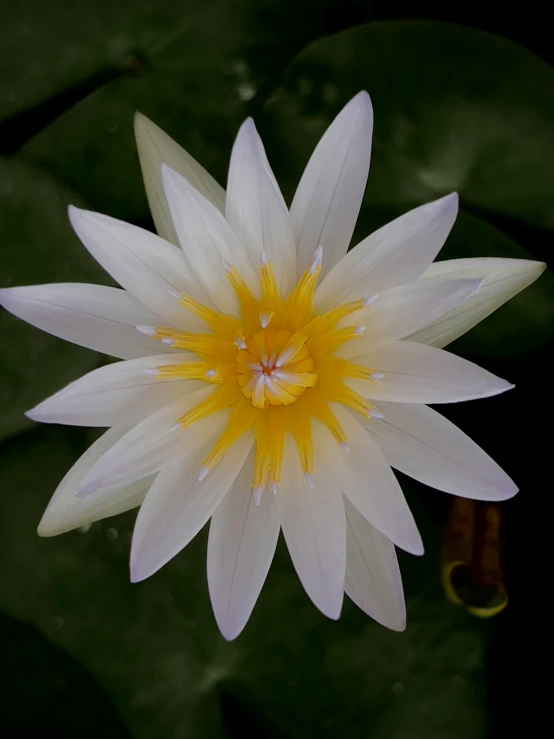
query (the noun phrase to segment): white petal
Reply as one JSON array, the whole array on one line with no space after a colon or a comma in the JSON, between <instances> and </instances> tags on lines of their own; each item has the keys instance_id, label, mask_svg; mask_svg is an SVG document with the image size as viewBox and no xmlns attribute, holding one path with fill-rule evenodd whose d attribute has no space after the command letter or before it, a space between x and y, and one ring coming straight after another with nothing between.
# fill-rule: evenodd
<instances>
[{"instance_id":1,"label":"white petal","mask_svg":"<svg viewBox=\"0 0 554 739\"><path fill-rule=\"evenodd\" d=\"M362 325L366 328L363 336L349 344L353 351L364 353L368 351L377 339L396 339L401 338L434 320L449 311L455 305L479 288L480 280L476 279L457 280L421 280L386 290L378 295L377 300L365 310L353 313L344 321L344 325Z\"/></svg>"},{"instance_id":2,"label":"white petal","mask_svg":"<svg viewBox=\"0 0 554 739\"><path fill-rule=\"evenodd\" d=\"M274 555L280 528L280 518L276 497L267 489L256 506L252 492L253 468L254 456L252 452L230 490L214 513L210 525L207 565L209 591L216 619L223 636L229 640L236 638L247 623L267 575Z\"/></svg>"},{"instance_id":3,"label":"white petal","mask_svg":"<svg viewBox=\"0 0 554 739\"><path fill-rule=\"evenodd\" d=\"M45 537L54 536L93 522L131 509L140 505L153 481L153 476L138 480L131 485L107 490L85 497L76 497L77 490L85 476L100 456L105 452L129 430L125 427L109 430L90 446L67 473L57 488L42 518L38 528L38 535Z\"/></svg>"},{"instance_id":4,"label":"white petal","mask_svg":"<svg viewBox=\"0 0 554 739\"><path fill-rule=\"evenodd\" d=\"M247 248L253 265L259 265L262 248L266 253L272 264L281 294L284 298L294 286L296 274L296 251L290 218L284 201L269 167L263 145L252 120L248 119L240 128L232 152L228 180L226 207L226 218L242 243Z\"/></svg>"},{"instance_id":5,"label":"white petal","mask_svg":"<svg viewBox=\"0 0 554 739\"><path fill-rule=\"evenodd\" d=\"M347 254L329 273L315 293L315 310L322 313L341 303L371 296L380 291L417 280L434 259L444 243L454 223L458 209L458 197L455 192L445 197L414 209L386 225L365 239Z\"/></svg>"},{"instance_id":6,"label":"white petal","mask_svg":"<svg viewBox=\"0 0 554 739\"><path fill-rule=\"evenodd\" d=\"M339 617L343 598L346 551L346 529L343 500L338 485L325 475L315 475L313 489L306 484L295 444L287 435L282 480L277 496L281 513L281 522L284 536L296 571L310 599L329 618L335 619Z\"/></svg>"},{"instance_id":7,"label":"white petal","mask_svg":"<svg viewBox=\"0 0 554 739\"><path fill-rule=\"evenodd\" d=\"M135 582L143 580L153 574L184 548L206 523L237 477L254 443L253 432L247 432L234 444L224 457L202 481L198 481L198 471L211 446L210 442L192 445L180 448L180 453L164 466L154 482L139 512L133 536L131 552L131 580Z\"/></svg>"},{"instance_id":8,"label":"white petal","mask_svg":"<svg viewBox=\"0 0 554 739\"><path fill-rule=\"evenodd\" d=\"M104 215L78 209L70 205L69 215L73 228L89 252L116 281L157 314L174 325L187 330L202 330L204 324L194 317L169 294L168 290L183 291L202 302L209 302L208 296L198 283L182 251L148 231Z\"/></svg>"},{"instance_id":9,"label":"white petal","mask_svg":"<svg viewBox=\"0 0 554 739\"><path fill-rule=\"evenodd\" d=\"M369 170L373 124L373 113L370 98L365 91L355 96L342 110L331 124L317 145L306 167L295 194L290 211L297 247L298 275L308 268L315 250L319 245L323 246L322 278L346 254L356 223L363 197Z\"/></svg>"},{"instance_id":10,"label":"white petal","mask_svg":"<svg viewBox=\"0 0 554 739\"><path fill-rule=\"evenodd\" d=\"M409 336L410 340L439 347L443 347L465 333L507 301L535 281L542 273L546 267L545 263L528 260L493 258L471 258L444 261L433 263L422 276L421 280L447 280L453 278L481 278L482 282L478 292L468 296L445 315Z\"/></svg>"},{"instance_id":11,"label":"white petal","mask_svg":"<svg viewBox=\"0 0 554 739\"><path fill-rule=\"evenodd\" d=\"M449 403L493 396L511 389L513 385L472 363L446 351L432 347L407 341L391 341L376 346L372 352L360 357L355 357L354 361L385 375L377 382L358 380L346 381L366 398L404 403Z\"/></svg>"},{"instance_id":12,"label":"white petal","mask_svg":"<svg viewBox=\"0 0 554 739\"><path fill-rule=\"evenodd\" d=\"M259 279L251 264L247 251L238 239L220 211L200 194L183 177L163 164L162 169L162 178L174 225L182 248L195 274L219 310L225 313L237 314L238 308L237 299L222 263L224 261L236 267L240 274L252 291L258 292Z\"/></svg>"},{"instance_id":13,"label":"white petal","mask_svg":"<svg viewBox=\"0 0 554 739\"><path fill-rule=\"evenodd\" d=\"M126 291L106 286L74 283L51 284L15 287L0 290L0 303L5 309L34 326L65 340L118 358L129 359L160 353L159 342L136 331L136 325L147 324L159 324L160 318L140 303Z\"/></svg>"},{"instance_id":14,"label":"white petal","mask_svg":"<svg viewBox=\"0 0 554 739\"><path fill-rule=\"evenodd\" d=\"M120 425L134 425L170 403L206 386L202 381L192 381L169 379L159 379L144 373L162 365L187 363L198 359L195 354L180 354L158 355L108 365L95 370L72 383L25 414L32 419L39 422L66 424L79 426L106 427Z\"/></svg>"},{"instance_id":15,"label":"white petal","mask_svg":"<svg viewBox=\"0 0 554 739\"><path fill-rule=\"evenodd\" d=\"M423 553L422 541L414 519L409 509L399 484L386 459L371 436L350 411L336 404L333 410L348 439L349 452L345 452L331 436L327 428L319 424L314 424L314 446L322 451L315 477L330 477L336 480L342 491L356 508L369 522L401 548L413 554L419 555Z\"/></svg>"},{"instance_id":16,"label":"white petal","mask_svg":"<svg viewBox=\"0 0 554 739\"><path fill-rule=\"evenodd\" d=\"M160 128L138 111L135 116L135 136L147 195L154 222L159 235L177 246L178 240L173 225L161 180L161 165L165 163L184 177L205 197L223 213L225 205L225 191L199 163Z\"/></svg>"},{"instance_id":17,"label":"white petal","mask_svg":"<svg viewBox=\"0 0 554 739\"><path fill-rule=\"evenodd\" d=\"M80 492L84 495L91 494L95 491L127 484L160 470L175 448L202 443L223 429L227 416L221 413L210 416L183 429L174 430L177 419L191 408L208 397L212 389L206 388L192 393L178 403L172 403L150 416L134 427L100 458L83 481Z\"/></svg>"},{"instance_id":18,"label":"white petal","mask_svg":"<svg viewBox=\"0 0 554 739\"><path fill-rule=\"evenodd\" d=\"M434 410L424 405L414 404L379 403L378 407L384 416L384 420L369 420L363 423L375 437L388 462L395 468L427 485L458 496L483 500L505 500L516 494L517 488L513 482L493 460L461 430Z\"/></svg>"},{"instance_id":19,"label":"white petal","mask_svg":"<svg viewBox=\"0 0 554 739\"><path fill-rule=\"evenodd\" d=\"M347 526L347 549L345 591L357 606L383 626L396 631L404 631L406 624L406 612L401 575L394 545L390 540L368 522L345 497L344 501Z\"/></svg>"}]
</instances>

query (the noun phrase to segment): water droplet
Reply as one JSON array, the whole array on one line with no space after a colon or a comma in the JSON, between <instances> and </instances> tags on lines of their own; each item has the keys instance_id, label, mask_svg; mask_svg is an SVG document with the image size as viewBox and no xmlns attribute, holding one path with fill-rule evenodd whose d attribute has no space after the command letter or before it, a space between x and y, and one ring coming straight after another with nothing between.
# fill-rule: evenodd
<instances>
[{"instance_id":1,"label":"water droplet","mask_svg":"<svg viewBox=\"0 0 554 739\"><path fill-rule=\"evenodd\" d=\"M246 102L252 99L256 95L257 89L255 86L248 82L241 82L237 87L237 92L239 99Z\"/></svg>"}]
</instances>

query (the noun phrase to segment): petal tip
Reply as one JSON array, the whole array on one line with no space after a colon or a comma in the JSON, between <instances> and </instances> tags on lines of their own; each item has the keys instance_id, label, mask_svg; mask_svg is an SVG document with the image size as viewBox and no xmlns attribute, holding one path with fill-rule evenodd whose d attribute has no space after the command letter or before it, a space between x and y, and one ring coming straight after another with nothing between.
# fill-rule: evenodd
<instances>
[{"instance_id":1,"label":"petal tip","mask_svg":"<svg viewBox=\"0 0 554 739\"><path fill-rule=\"evenodd\" d=\"M369 93L365 90L361 90L351 99L350 104L354 103L365 108L370 112L374 111L373 110L371 99Z\"/></svg>"},{"instance_id":2,"label":"petal tip","mask_svg":"<svg viewBox=\"0 0 554 739\"><path fill-rule=\"evenodd\" d=\"M135 559L131 555L130 570L130 583L136 584L145 580L153 573L149 571L144 567L144 563L139 560Z\"/></svg>"},{"instance_id":3,"label":"petal tip","mask_svg":"<svg viewBox=\"0 0 554 739\"><path fill-rule=\"evenodd\" d=\"M40 404L24 412L24 415L29 419L36 422L42 422L40 411L42 404Z\"/></svg>"},{"instance_id":4,"label":"petal tip","mask_svg":"<svg viewBox=\"0 0 554 739\"><path fill-rule=\"evenodd\" d=\"M236 623L231 622L233 621L226 622L220 619L216 619L219 630L224 639L229 642L233 641L240 635L244 628L246 624Z\"/></svg>"},{"instance_id":5,"label":"petal tip","mask_svg":"<svg viewBox=\"0 0 554 739\"><path fill-rule=\"evenodd\" d=\"M48 520L45 520L47 514L45 514L39 523L37 529L37 535L41 538L48 538L53 536L56 534L55 529Z\"/></svg>"},{"instance_id":6,"label":"petal tip","mask_svg":"<svg viewBox=\"0 0 554 739\"><path fill-rule=\"evenodd\" d=\"M14 295L13 291L18 288L0 288L0 306L6 309L6 310L10 310L9 305L11 302L10 298Z\"/></svg>"}]
</instances>

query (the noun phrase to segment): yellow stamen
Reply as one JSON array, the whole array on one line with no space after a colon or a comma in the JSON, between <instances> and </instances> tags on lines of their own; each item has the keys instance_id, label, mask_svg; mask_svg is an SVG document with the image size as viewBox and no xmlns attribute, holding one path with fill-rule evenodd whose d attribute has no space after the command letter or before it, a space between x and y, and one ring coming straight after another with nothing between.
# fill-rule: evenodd
<instances>
[{"instance_id":1,"label":"yellow stamen","mask_svg":"<svg viewBox=\"0 0 554 739\"><path fill-rule=\"evenodd\" d=\"M328 355L335 351L346 342L359 337L364 332L358 327L347 327L342 329L337 330L317 336L307 341L307 346L310 353L313 356L317 355L324 356Z\"/></svg>"},{"instance_id":2,"label":"yellow stamen","mask_svg":"<svg viewBox=\"0 0 554 739\"><path fill-rule=\"evenodd\" d=\"M205 362L190 362L190 363L166 365L159 365L158 370L157 379L187 379L202 380L213 383L220 383L226 379L231 379L236 376L236 366L232 364L221 367L213 366Z\"/></svg>"},{"instance_id":3,"label":"yellow stamen","mask_svg":"<svg viewBox=\"0 0 554 739\"><path fill-rule=\"evenodd\" d=\"M319 247L312 263L312 264L303 274L300 278L294 290L285 303L285 325L292 331L296 331L309 322L312 316L313 310L313 297L318 278L321 270L321 251Z\"/></svg>"},{"instance_id":4,"label":"yellow stamen","mask_svg":"<svg viewBox=\"0 0 554 739\"><path fill-rule=\"evenodd\" d=\"M174 328L159 326L157 330L155 338L166 339L171 339L171 344L172 348L188 350L200 355L206 355L209 357L216 357L220 361L232 362L236 354L236 348L233 342L230 338L223 338L217 334L198 334L185 332L181 332Z\"/></svg>"},{"instance_id":5,"label":"yellow stamen","mask_svg":"<svg viewBox=\"0 0 554 739\"><path fill-rule=\"evenodd\" d=\"M183 428L201 419L234 405L240 398L240 393L235 381L231 381L222 385L218 388L207 398L178 419L177 423Z\"/></svg>"},{"instance_id":6,"label":"yellow stamen","mask_svg":"<svg viewBox=\"0 0 554 739\"><path fill-rule=\"evenodd\" d=\"M363 299L338 306L324 314L313 319L303 328L304 333L311 339L321 334L331 332L339 322L348 316L364 308L366 304Z\"/></svg>"},{"instance_id":7,"label":"yellow stamen","mask_svg":"<svg viewBox=\"0 0 554 739\"><path fill-rule=\"evenodd\" d=\"M182 293L179 302L190 312L205 322L213 331L227 336L234 333L240 325L237 319L226 315L221 314L205 306L184 293Z\"/></svg>"},{"instance_id":8,"label":"yellow stamen","mask_svg":"<svg viewBox=\"0 0 554 739\"><path fill-rule=\"evenodd\" d=\"M256 446L253 482L253 496L256 503L268 484L275 493L280 483L286 433L290 432L296 443L307 484L312 485L315 468L311 423L316 419L327 427L342 448L348 449L348 440L331 408L333 403L339 403L367 417L378 418L383 417L364 397L344 383L348 378L370 382L384 378L379 372L339 357L335 353L344 343L361 336L364 326L343 326L342 321L371 304L372 299L355 301L338 306L319 316L313 316L313 296L321 268L322 250L317 248L312 262L288 297L280 295L272 266L263 250L261 257L261 290L259 299L255 297L235 268L223 263L236 295L241 313L240 318L222 315L185 295L180 296L180 303L212 329L204 333L191 333L168 327L136 327L142 331L175 348L194 352L200 361L161 366L147 372L161 379L190 379L201 380L218 386L209 397L179 419L178 425L186 426L226 408L231 408L230 420L201 467L199 479L203 479L244 432L253 429Z\"/></svg>"},{"instance_id":9,"label":"yellow stamen","mask_svg":"<svg viewBox=\"0 0 554 739\"><path fill-rule=\"evenodd\" d=\"M216 465L235 442L248 430L253 426L257 418L259 412L249 403L244 399L239 399L233 409L227 425L224 431L214 446L210 453L202 463L202 467L211 469Z\"/></svg>"}]
</instances>

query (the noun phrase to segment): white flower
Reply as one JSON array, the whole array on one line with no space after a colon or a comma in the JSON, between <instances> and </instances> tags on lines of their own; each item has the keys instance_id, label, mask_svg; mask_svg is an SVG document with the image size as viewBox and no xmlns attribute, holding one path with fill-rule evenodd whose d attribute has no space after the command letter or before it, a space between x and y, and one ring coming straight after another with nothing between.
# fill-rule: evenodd
<instances>
[{"instance_id":1,"label":"white flower","mask_svg":"<svg viewBox=\"0 0 554 739\"><path fill-rule=\"evenodd\" d=\"M494 462L463 433L427 405L487 397L509 389L511 384L441 349L539 276L543 264L509 259L457 260L432 265L454 222L458 205L455 193L410 211L348 250L369 170L372 112L368 94L360 93L343 109L315 148L288 212L252 120L243 123L233 148L226 194L200 165L144 116L137 116L136 129L146 186L159 236L101 214L70 208L70 221L86 248L124 289L67 283L2 290L1 303L14 314L52 334L125 360L93 371L34 408L28 415L37 421L110 428L76 463L60 484L40 524L39 535L53 535L140 505L131 551L131 580L144 580L177 554L211 518L208 551L208 584L217 621L225 638L237 637L247 621L269 569L281 528L301 583L316 606L331 619L339 617L344 591L374 619L393 629L404 629L406 615L394 544L416 555L423 551L420 535L390 466L434 487L456 495L498 501L516 494L516 486Z\"/></svg>"}]
</instances>

